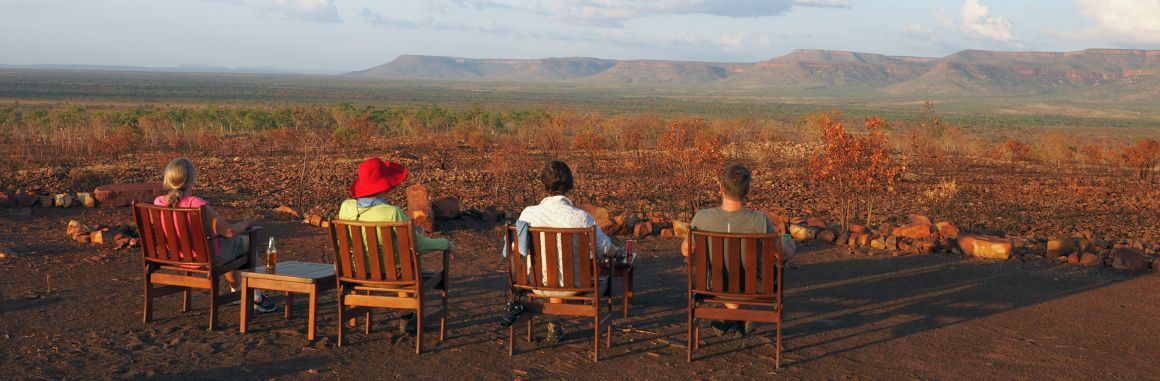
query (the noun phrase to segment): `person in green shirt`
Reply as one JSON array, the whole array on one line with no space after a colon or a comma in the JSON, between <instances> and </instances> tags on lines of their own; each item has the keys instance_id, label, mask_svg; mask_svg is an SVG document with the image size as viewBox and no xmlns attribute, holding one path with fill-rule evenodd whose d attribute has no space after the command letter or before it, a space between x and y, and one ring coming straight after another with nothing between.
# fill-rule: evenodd
<instances>
[{"instance_id":1,"label":"person in green shirt","mask_svg":"<svg viewBox=\"0 0 1160 381\"><path fill-rule=\"evenodd\" d=\"M411 218L399 207L388 203L382 198L405 180L408 173L407 169L400 164L376 158L369 158L361 163L358 168L358 175L350 190L351 198L341 203L336 219L343 220L374 222L404 222ZM428 238L417 228L415 234L416 251L420 253L446 250L451 252L453 259L455 251L454 243L445 238Z\"/></svg>"}]
</instances>

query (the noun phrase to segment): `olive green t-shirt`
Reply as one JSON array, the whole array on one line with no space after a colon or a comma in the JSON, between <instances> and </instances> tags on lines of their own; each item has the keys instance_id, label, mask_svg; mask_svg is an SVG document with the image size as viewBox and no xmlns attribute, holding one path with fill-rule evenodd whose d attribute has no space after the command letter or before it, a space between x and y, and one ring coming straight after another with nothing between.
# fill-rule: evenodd
<instances>
[{"instance_id":1,"label":"olive green t-shirt","mask_svg":"<svg viewBox=\"0 0 1160 381\"><path fill-rule=\"evenodd\" d=\"M744 208L736 211L726 211L719 207L699 210L691 220L691 227L698 230L721 233L737 233L741 234L770 233L774 232L773 226L766 214L758 211Z\"/></svg>"}]
</instances>

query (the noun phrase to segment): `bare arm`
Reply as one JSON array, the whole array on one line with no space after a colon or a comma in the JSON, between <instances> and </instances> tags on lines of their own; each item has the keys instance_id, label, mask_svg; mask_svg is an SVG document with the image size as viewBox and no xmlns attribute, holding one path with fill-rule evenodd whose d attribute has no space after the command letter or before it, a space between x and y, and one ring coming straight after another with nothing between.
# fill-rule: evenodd
<instances>
[{"instance_id":1,"label":"bare arm","mask_svg":"<svg viewBox=\"0 0 1160 381\"><path fill-rule=\"evenodd\" d=\"M689 241L687 236L686 236L683 241L681 245L681 251L682 255L686 257L689 256L690 252L690 241Z\"/></svg>"},{"instance_id":2,"label":"bare arm","mask_svg":"<svg viewBox=\"0 0 1160 381\"><path fill-rule=\"evenodd\" d=\"M244 231L254 225L254 221L247 219L235 224L231 224L226 220L210 206L206 205L204 208L209 218L209 228L213 234L226 237L231 237Z\"/></svg>"}]
</instances>

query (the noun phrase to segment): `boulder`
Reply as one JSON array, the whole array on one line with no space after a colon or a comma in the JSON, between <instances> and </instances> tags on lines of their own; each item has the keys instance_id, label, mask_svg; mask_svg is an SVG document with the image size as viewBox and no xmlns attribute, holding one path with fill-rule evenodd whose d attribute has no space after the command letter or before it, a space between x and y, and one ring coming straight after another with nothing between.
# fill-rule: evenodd
<instances>
[{"instance_id":1,"label":"boulder","mask_svg":"<svg viewBox=\"0 0 1160 381\"><path fill-rule=\"evenodd\" d=\"M953 239L958 238L960 232L957 226L954 222L950 221L941 221L935 224L941 237L945 238L949 238Z\"/></svg>"},{"instance_id":2,"label":"boulder","mask_svg":"<svg viewBox=\"0 0 1160 381\"><path fill-rule=\"evenodd\" d=\"M1160 273L1160 258L1158 258L1152 262L1151 267L1153 272L1157 272Z\"/></svg>"},{"instance_id":3,"label":"boulder","mask_svg":"<svg viewBox=\"0 0 1160 381\"><path fill-rule=\"evenodd\" d=\"M897 236L889 236L885 238L885 244L886 248L890 250L894 250L898 249L899 239Z\"/></svg>"},{"instance_id":4,"label":"boulder","mask_svg":"<svg viewBox=\"0 0 1160 381\"><path fill-rule=\"evenodd\" d=\"M914 214L909 214L908 217L911 225L924 225L928 227L932 225L930 218L924 215Z\"/></svg>"},{"instance_id":5,"label":"boulder","mask_svg":"<svg viewBox=\"0 0 1160 381\"><path fill-rule=\"evenodd\" d=\"M1077 251L1076 238L1068 237L1066 238L1053 238L1048 240L1045 257L1049 259L1054 259L1063 256L1067 256Z\"/></svg>"},{"instance_id":6,"label":"boulder","mask_svg":"<svg viewBox=\"0 0 1160 381\"><path fill-rule=\"evenodd\" d=\"M850 233L864 234L869 233L869 231L865 226L856 224L851 224L848 229Z\"/></svg>"},{"instance_id":7,"label":"boulder","mask_svg":"<svg viewBox=\"0 0 1160 381\"><path fill-rule=\"evenodd\" d=\"M1135 249L1125 248L1120 248L1112 251L1111 255L1112 261L1111 266L1116 269L1121 270L1133 271L1135 272L1147 270L1150 266L1151 261L1149 257L1142 252Z\"/></svg>"},{"instance_id":8,"label":"boulder","mask_svg":"<svg viewBox=\"0 0 1160 381\"><path fill-rule=\"evenodd\" d=\"M887 241L885 237L880 237L871 241L870 246L875 249L882 250L888 249L887 248Z\"/></svg>"},{"instance_id":9,"label":"boulder","mask_svg":"<svg viewBox=\"0 0 1160 381\"><path fill-rule=\"evenodd\" d=\"M1066 257L1067 259L1066 263L1073 265L1078 265L1080 261L1080 258L1079 253L1073 252Z\"/></svg>"},{"instance_id":10,"label":"boulder","mask_svg":"<svg viewBox=\"0 0 1160 381\"><path fill-rule=\"evenodd\" d=\"M1012 254L1013 245L1008 239L992 236L970 235L963 235L958 240L959 247L963 253L969 256L988 259L1007 260Z\"/></svg>"},{"instance_id":11,"label":"boulder","mask_svg":"<svg viewBox=\"0 0 1160 381\"><path fill-rule=\"evenodd\" d=\"M842 232L837 238L835 242L836 244L841 245L848 245L849 243L850 237L850 233L848 232Z\"/></svg>"},{"instance_id":12,"label":"boulder","mask_svg":"<svg viewBox=\"0 0 1160 381\"><path fill-rule=\"evenodd\" d=\"M94 244L99 244L110 243L114 242L114 237L116 234L106 227L105 229L97 230L90 233L90 242Z\"/></svg>"},{"instance_id":13,"label":"boulder","mask_svg":"<svg viewBox=\"0 0 1160 381\"><path fill-rule=\"evenodd\" d=\"M16 197L9 194L5 192L0 192L0 207L4 207L4 208L16 206L17 202Z\"/></svg>"},{"instance_id":14,"label":"boulder","mask_svg":"<svg viewBox=\"0 0 1160 381\"><path fill-rule=\"evenodd\" d=\"M869 246L871 241L874 239L873 235L869 234L863 234L858 236L857 241L857 246L860 247L864 247Z\"/></svg>"},{"instance_id":15,"label":"boulder","mask_svg":"<svg viewBox=\"0 0 1160 381\"><path fill-rule=\"evenodd\" d=\"M91 229L83 224L76 220L72 220L68 222L66 230L66 234L71 237L80 234L86 234L93 229Z\"/></svg>"},{"instance_id":16,"label":"boulder","mask_svg":"<svg viewBox=\"0 0 1160 381\"><path fill-rule=\"evenodd\" d=\"M274 211L277 212L287 214L296 218L302 217L301 216L300 212L289 206L283 204L278 206Z\"/></svg>"},{"instance_id":17,"label":"boulder","mask_svg":"<svg viewBox=\"0 0 1160 381\"><path fill-rule=\"evenodd\" d=\"M150 202L158 196L166 193L166 189L161 182L149 182L145 183L132 183L101 185L96 188L93 193L94 197L100 205L113 207L128 206L137 201L142 202Z\"/></svg>"},{"instance_id":18,"label":"boulder","mask_svg":"<svg viewBox=\"0 0 1160 381\"><path fill-rule=\"evenodd\" d=\"M610 230L613 224L607 209L602 207L598 207L594 205L585 203L580 205L579 208L583 210L593 217L596 223L602 230L606 232Z\"/></svg>"},{"instance_id":19,"label":"boulder","mask_svg":"<svg viewBox=\"0 0 1160 381\"><path fill-rule=\"evenodd\" d=\"M493 224L499 222L501 213L497 207L493 205L488 205L482 213L481 219L484 223L489 224ZM608 229L605 229L605 232L608 233Z\"/></svg>"},{"instance_id":20,"label":"boulder","mask_svg":"<svg viewBox=\"0 0 1160 381\"><path fill-rule=\"evenodd\" d=\"M85 192L77 193L76 197L81 206L88 208L92 208L96 206L96 200L91 193Z\"/></svg>"},{"instance_id":21,"label":"boulder","mask_svg":"<svg viewBox=\"0 0 1160 381\"><path fill-rule=\"evenodd\" d=\"M662 237L673 237L674 235L674 229L672 228L662 228L659 235Z\"/></svg>"},{"instance_id":22,"label":"boulder","mask_svg":"<svg viewBox=\"0 0 1160 381\"><path fill-rule=\"evenodd\" d=\"M776 233L782 234L786 233L788 221L788 217L786 217L783 213L776 211L769 211L771 212L766 212L766 214L771 223Z\"/></svg>"},{"instance_id":23,"label":"boulder","mask_svg":"<svg viewBox=\"0 0 1160 381\"><path fill-rule=\"evenodd\" d=\"M683 238L687 236L689 231L691 227L690 223L679 221L673 221L673 232L675 236Z\"/></svg>"},{"instance_id":24,"label":"boulder","mask_svg":"<svg viewBox=\"0 0 1160 381\"><path fill-rule=\"evenodd\" d=\"M930 225L914 224L906 225L893 229L892 235L904 238L908 238L914 240L925 239L931 236Z\"/></svg>"},{"instance_id":25,"label":"boulder","mask_svg":"<svg viewBox=\"0 0 1160 381\"><path fill-rule=\"evenodd\" d=\"M1102 258L1094 254L1090 253L1083 253L1080 257L1079 264L1085 267L1103 267L1104 263Z\"/></svg>"},{"instance_id":26,"label":"boulder","mask_svg":"<svg viewBox=\"0 0 1160 381\"><path fill-rule=\"evenodd\" d=\"M458 217L460 213L460 202L458 198L452 197L444 197L431 202L434 217L438 219L452 219Z\"/></svg>"},{"instance_id":27,"label":"boulder","mask_svg":"<svg viewBox=\"0 0 1160 381\"><path fill-rule=\"evenodd\" d=\"M16 205L20 207L29 207L34 205L38 200L37 196L31 192L16 192L14 197L16 201Z\"/></svg>"},{"instance_id":28,"label":"boulder","mask_svg":"<svg viewBox=\"0 0 1160 381\"><path fill-rule=\"evenodd\" d=\"M634 225L633 237L642 238L652 234L653 232L653 224L648 221L643 221Z\"/></svg>"},{"instance_id":29,"label":"boulder","mask_svg":"<svg viewBox=\"0 0 1160 381\"><path fill-rule=\"evenodd\" d=\"M799 241L804 241L812 239L816 236L816 231L809 227L797 224L793 224L789 226L789 231L793 239Z\"/></svg>"},{"instance_id":30,"label":"boulder","mask_svg":"<svg viewBox=\"0 0 1160 381\"><path fill-rule=\"evenodd\" d=\"M41 207L48 208L55 206L55 198L50 195L43 195L38 197L38 202Z\"/></svg>"},{"instance_id":31,"label":"boulder","mask_svg":"<svg viewBox=\"0 0 1160 381\"><path fill-rule=\"evenodd\" d=\"M56 207L67 208L72 207L75 199L73 195L66 193L58 194L53 196L53 205Z\"/></svg>"},{"instance_id":32,"label":"boulder","mask_svg":"<svg viewBox=\"0 0 1160 381\"><path fill-rule=\"evenodd\" d=\"M407 208L408 216L414 221L414 225L423 229L423 231L428 233L433 231L433 221L434 217L430 201L425 187L421 184L415 184L406 188Z\"/></svg>"},{"instance_id":33,"label":"boulder","mask_svg":"<svg viewBox=\"0 0 1160 381\"><path fill-rule=\"evenodd\" d=\"M810 227L814 227L820 229L825 229L829 227L826 222L819 218L810 218L806 220L806 225Z\"/></svg>"},{"instance_id":34,"label":"boulder","mask_svg":"<svg viewBox=\"0 0 1160 381\"><path fill-rule=\"evenodd\" d=\"M832 230L827 228L822 230L816 234L815 238L820 241L828 243L834 243L837 237L836 233Z\"/></svg>"}]
</instances>

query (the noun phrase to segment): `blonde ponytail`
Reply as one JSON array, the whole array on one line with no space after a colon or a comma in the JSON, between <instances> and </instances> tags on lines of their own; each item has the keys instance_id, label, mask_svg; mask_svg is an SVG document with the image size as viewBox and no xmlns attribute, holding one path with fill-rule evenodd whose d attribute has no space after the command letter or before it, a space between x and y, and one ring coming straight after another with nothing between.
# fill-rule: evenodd
<instances>
[{"instance_id":1,"label":"blonde ponytail","mask_svg":"<svg viewBox=\"0 0 1160 381\"><path fill-rule=\"evenodd\" d=\"M183 197L188 195L190 189L196 180L196 170L189 159L182 157L173 159L166 167L164 173L164 186L170 191L167 195L167 207L177 207Z\"/></svg>"}]
</instances>

